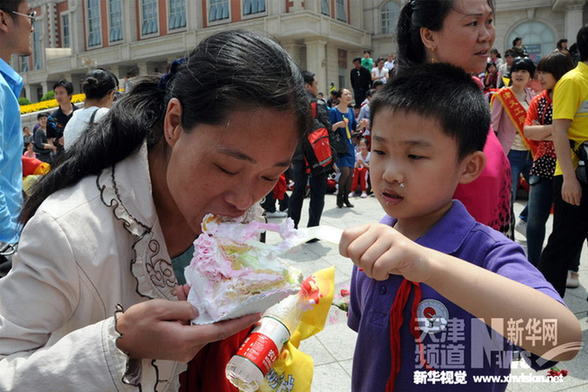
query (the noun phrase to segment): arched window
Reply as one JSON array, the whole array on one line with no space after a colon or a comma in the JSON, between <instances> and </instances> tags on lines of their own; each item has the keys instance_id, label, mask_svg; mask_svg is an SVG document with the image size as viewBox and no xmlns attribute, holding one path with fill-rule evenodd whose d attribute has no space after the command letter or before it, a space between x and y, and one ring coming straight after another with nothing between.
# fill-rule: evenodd
<instances>
[{"instance_id":1,"label":"arched window","mask_svg":"<svg viewBox=\"0 0 588 392\"><path fill-rule=\"evenodd\" d=\"M383 34L395 34L400 11L400 5L395 1L386 1L380 8L380 20L381 18L380 33Z\"/></svg>"},{"instance_id":2,"label":"arched window","mask_svg":"<svg viewBox=\"0 0 588 392\"><path fill-rule=\"evenodd\" d=\"M512 41L517 37L521 37L523 40L523 44L526 49L529 56L534 62L538 62L542 57L554 50L555 46L555 35L553 31L549 26L542 22L536 21L528 21L517 26L507 37L505 44L505 48L509 48L512 47Z\"/></svg>"}]
</instances>

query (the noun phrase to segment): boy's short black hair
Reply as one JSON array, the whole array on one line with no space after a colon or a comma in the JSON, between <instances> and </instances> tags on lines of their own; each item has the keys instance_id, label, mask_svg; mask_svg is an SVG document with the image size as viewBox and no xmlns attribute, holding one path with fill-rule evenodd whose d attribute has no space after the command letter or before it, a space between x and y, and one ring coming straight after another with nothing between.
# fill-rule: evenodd
<instances>
[{"instance_id":1,"label":"boy's short black hair","mask_svg":"<svg viewBox=\"0 0 588 392\"><path fill-rule=\"evenodd\" d=\"M534 77L536 67L535 66L535 65L531 59L527 57L519 57L515 58L511 67L510 72L511 74L516 71L525 70L529 72L531 79L535 78Z\"/></svg>"},{"instance_id":2,"label":"boy's short black hair","mask_svg":"<svg viewBox=\"0 0 588 392\"><path fill-rule=\"evenodd\" d=\"M42 118L48 118L48 117L47 113L39 113L37 116L37 120L41 119Z\"/></svg>"},{"instance_id":3,"label":"boy's short black hair","mask_svg":"<svg viewBox=\"0 0 588 392\"><path fill-rule=\"evenodd\" d=\"M403 111L438 120L443 132L456 140L458 147L458 159L461 160L471 153L477 151L482 151L485 144L490 124L490 116L489 107L479 87L464 70L449 64L437 63L420 65L404 72L386 84L382 90L375 94L370 104L370 122L373 126L375 117L381 110Z\"/></svg>"},{"instance_id":4,"label":"boy's short black hair","mask_svg":"<svg viewBox=\"0 0 588 392\"><path fill-rule=\"evenodd\" d=\"M60 80L53 85L53 90L54 90L59 87L64 87L67 92L67 93L70 97L73 93L73 87L72 83L66 80L62 79L63 80Z\"/></svg>"},{"instance_id":5,"label":"boy's short black hair","mask_svg":"<svg viewBox=\"0 0 588 392\"><path fill-rule=\"evenodd\" d=\"M588 61L588 26L584 26L578 31L577 38L577 43L576 41L578 51L580 56L580 61Z\"/></svg>"},{"instance_id":6,"label":"boy's short black hair","mask_svg":"<svg viewBox=\"0 0 588 392\"><path fill-rule=\"evenodd\" d=\"M511 56L509 57L515 57L516 55L516 53L511 49L507 49L505 52L505 57Z\"/></svg>"},{"instance_id":7,"label":"boy's short black hair","mask_svg":"<svg viewBox=\"0 0 588 392\"><path fill-rule=\"evenodd\" d=\"M361 62L361 57L355 57L352 61L352 63L354 63L358 61Z\"/></svg>"}]
</instances>

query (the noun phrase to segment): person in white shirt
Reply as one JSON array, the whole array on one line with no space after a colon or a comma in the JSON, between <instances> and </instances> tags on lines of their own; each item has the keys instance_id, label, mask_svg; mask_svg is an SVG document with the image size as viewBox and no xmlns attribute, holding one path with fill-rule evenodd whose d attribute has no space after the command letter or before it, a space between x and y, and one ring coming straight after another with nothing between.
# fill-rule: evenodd
<instances>
[{"instance_id":1,"label":"person in white shirt","mask_svg":"<svg viewBox=\"0 0 588 392\"><path fill-rule=\"evenodd\" d=\"M94 123L98 122L101 118L107 114L114 101L115 94L118 88L118 79L112 72L102 69L95 69L88 72L85 76L82 83L82 89L86 96L84 108L74 112L72 117L68 122L64 130L64 148L67 150L76 142L87 128Z\"/></svg>"},{"instance_id":2,"label":"person in white shirt","mask_svg":"<svg viewBox=\"0 0 588 392\"><path fill-rule=\"evenodd\" d=\"M395 66L395 55L392 53L391 53L387 56L387 60L384 64L384 68L385 68L389 71L389 75L391 73Z\"/></svg>"},{"instance_id":3,"label":"person in white shirt","mask_svg":"<svg viewBox=\"0 0 588 392\"><path fill-rule=\"evenodd\" d=\"M378 58L376 65L372 70L371 72L372 78L372 82L378 81L379 80L383 82L385 84L389 76L388 69L384 67L384 61L382 58Z\"/></svg>"}]
</instances>

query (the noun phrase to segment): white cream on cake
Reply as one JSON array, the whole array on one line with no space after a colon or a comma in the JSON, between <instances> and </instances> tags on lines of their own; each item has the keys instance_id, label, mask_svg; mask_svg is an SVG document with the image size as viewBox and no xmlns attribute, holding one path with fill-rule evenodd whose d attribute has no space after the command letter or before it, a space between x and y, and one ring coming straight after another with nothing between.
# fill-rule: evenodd
<instances>
[{"instance_id":1,"label":"white cream on cake","mask_svg":"<svg viewBox=\"0 0 588 392\"><path fill-rule=\"evenodd\" d=\"M185 270L186 281L191 287L188 299L199 311L199 316L192 322L198 324L209 323L263 311L287 296L299 290L301 273L289 267L278 256L292 247L296 242L298 235L290 218L280 224L271 224L255 221L246 222L242 219L229 219L208 214L204 218L202 224L202 233L194 243L194 256L190 264ZM284 241L270 246L259 241L259 235L265 230L278 232Z\"/></svg>"}]
</instances>

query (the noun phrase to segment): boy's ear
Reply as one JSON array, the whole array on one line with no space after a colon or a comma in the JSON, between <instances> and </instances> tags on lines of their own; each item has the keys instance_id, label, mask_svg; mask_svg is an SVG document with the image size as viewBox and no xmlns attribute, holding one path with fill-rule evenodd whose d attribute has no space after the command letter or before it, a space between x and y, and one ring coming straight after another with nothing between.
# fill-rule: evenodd
<instances>
[{"instance_id":1,"label":"boy's ear","mask_svg":"<svg viewBox=\"0 0 588 392\"><path fill-rule=\"evenodd\" d=\"M485 154L481 151L476 151L471 153L463 159L460 165L460 173L459 184L467 184L472 182L478 178L485 166L486 160Z\"/></svg>"}]
</instances>

